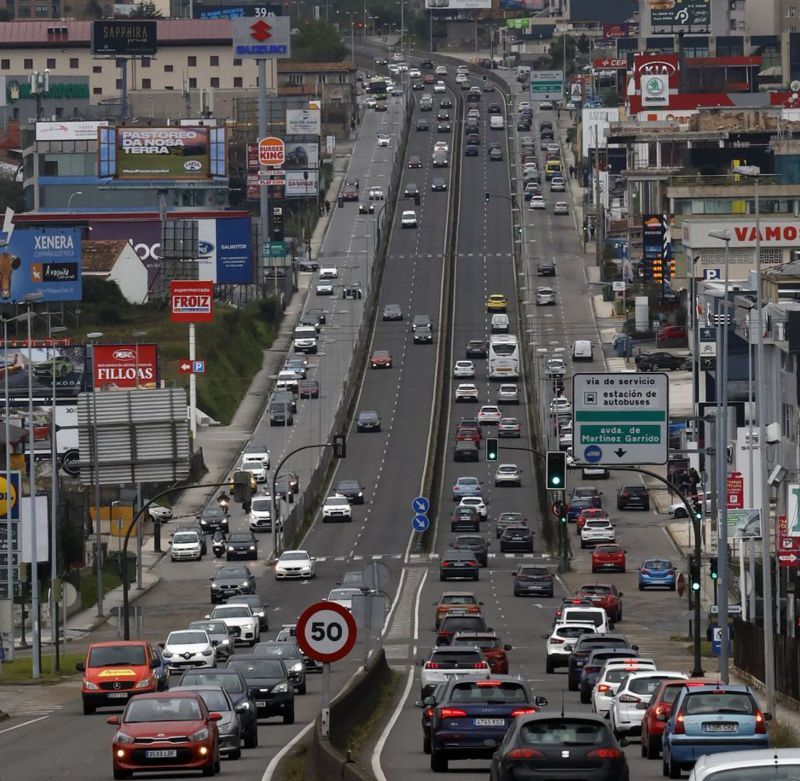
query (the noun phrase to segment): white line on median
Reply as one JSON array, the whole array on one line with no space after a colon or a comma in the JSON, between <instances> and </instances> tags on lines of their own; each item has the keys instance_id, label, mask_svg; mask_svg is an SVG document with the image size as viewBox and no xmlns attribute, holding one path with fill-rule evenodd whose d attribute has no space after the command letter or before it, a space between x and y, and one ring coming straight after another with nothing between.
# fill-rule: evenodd
<instances>
[{"instance_id":1,"label":"white line on median","mask_svg":"<svg viewBox=\"0 0 800 781\"><path fill-rule=\"evenodd\" d=\"M49 717L49 715L45 715L31 720L26 721L8 728L0 730L0 734L2 734L13 731L20 728L40 721Z\"/></svg>"},{"instance_id":2,"label":"white line on median","mask_svg":"<svg viewBox=\"0 0 800 781\"><path fill-rule=\"evenodd\" d=\"M376 745L371 764L372 771L377 781L387 781L386 777L381 768L381 755L386 742L399 717L402 710L409 695L413 684L415 671L413 665L409 668L405 690L390 719L380 736Z\"/></svg>"}]
</instances>

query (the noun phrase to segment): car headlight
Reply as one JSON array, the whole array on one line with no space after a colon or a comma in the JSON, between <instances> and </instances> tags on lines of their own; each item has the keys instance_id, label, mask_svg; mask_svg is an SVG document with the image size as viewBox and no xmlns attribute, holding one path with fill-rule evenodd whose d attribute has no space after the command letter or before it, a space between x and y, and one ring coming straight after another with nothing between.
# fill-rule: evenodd
<instances>
[{"instance_id":1,"label":"car headlight","mask_svg":"<svg viewBox=\"0 0 800 781\"><path fill-rule=\"evenodd\" d=\"M221 641L221 645L229 645L230 643L230 639L228 638L226 638Z\"/></svg>"},{"instance_id":2,"label":"car headlight","mask_svg":"<svg viewBox=\"0 0 800 781\"><path fill-rule=\"evenodd\" d=\"M173 652L168 650L164 650L163 652L163 656L169 658L170 658L173 656Z\"/></svg>"},{"instance_id":3,"label":"car headlight","mask_svg":"<svg viewBox=\"0 0 800 781\"><path fill-rule=\"evenodd\" d=\"M114 742L125 744L134 744L134 738L121 731L117 731L117 732L114 738Z\"/></svg>"},{"instance_id":4,"label":"car headlight","mask_svg":"<svg viewBox=\"0 0 800 781\"><path fill-rule=\"evenodd\" d=\"M247 587L249 584L249 582L247 581L243 581L241 585L244 587Z\"/></svg>"},{"instance_id":5,"label":"car headlight","mask_svg":"<svg viewBox=\"0 0 800 781\"><path fill-rule=\"evenodd\" d=\"M84 680L83 683L84 688L94 691L95 690L99 690L99 689L98 685L97 685L91 681L88 680Z\"/></svg>"},{"instance_id":6,"label":"car headlight","mask_svg":"<svg viewBox=\"0 0 800 781\"><path fill-rule=\"evenodd\" d=\"M189 736L189 741L202 741L207 739L209 735L209 731L207 727L204 727Z\"/></svg>"},{"instance_id":7,"label":"car headlight","mask_svg":"<svg viewBox=\"0 0 800 781\"><path fill-rule=\"evenodd\" d=\"M250 709L250 703L247 701L245 701L241 703L239 707L246 711Z\"/></svg>"},{"instance_id":8,"label":"car headlight","mask_svg":"<svg viewBox=\"0 0 800 781\"><path fill-rule=\"evenodd\" d=\"M201 652L203 656L210 656L213 654L213 650L211 647L207 647Z\"/></svg>"},{"instance_id":9,"label":"car headlight","mask_svg":"<svg viewBox=\"0 0 800 781\"><path fill-rule=\"evenodd\" d=\"M232 546L228 546L227 549L229 551L234 551L234 547Z\"/></svg>"},{"instance_id":10,"label":"car headlight","mask_svg":"<svg viewBox=\"0 0 800 781\"><path fill-rule=\"evenodd\" d=\"M284 693L288 691L288 683L286 682L277 684L272 691L275 693Z\"/></svg>"},{"instance_id":11,"label":"car headlight","mask_svg":"<svg viewBox=\"0 0 800 781\"><path fill-rule=\"evenodd\" d=\"M134 689L142 689L150 687L152 684L151 678L146 678L141 680L135 685Z\"/></svg>"},{"instance_id":12,"label":"car headlight","mask_svg":"<svg viewBox=\"0 0 800 781\"><path fill-rule=\"evenodd\" d=\"M220 587L220 585L218 583L214 582L212 582L211 587L211 589L219 589Z\"/></svg>"},{"instance_id":13,"label":"car headlight","mask_svg":"<svg viewBox=\"0 0 800 781\"><path fill-rule=\"evenodd\" d=\"M298 662L291 666L290 671L293 672L302 672L304 668L304 666L302 662Z\"/></svg>"},{"instance_id":14,"label":"car headlight","mask_svg":"<svg viewBox=\"0 0 800 781\"><path fill-rule=\"evenodd\" d=\"M256 550L256 547L254 545L250 545L249 548L252 551Z\"/></svg>"}]
</instances>

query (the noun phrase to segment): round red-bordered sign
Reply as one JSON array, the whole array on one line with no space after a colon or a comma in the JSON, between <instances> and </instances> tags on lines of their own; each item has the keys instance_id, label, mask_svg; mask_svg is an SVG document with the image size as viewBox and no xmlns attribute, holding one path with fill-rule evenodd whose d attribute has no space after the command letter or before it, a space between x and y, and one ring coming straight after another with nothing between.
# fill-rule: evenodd
<instances>
[{"instance_id":1,"label":"round red-bordered sign","mask_svg":"<svg viewBox=\"0 0 800 781\"><path fill-rule=\"evenodd\" d=\"M307 656L320 662L332 662L341 660L350 653L357 639L357 627L352 614L345 608L335 602L321 601L306 608L297 621L296 630L296 639L300 648Z\"/></svg>"}]
</instances>

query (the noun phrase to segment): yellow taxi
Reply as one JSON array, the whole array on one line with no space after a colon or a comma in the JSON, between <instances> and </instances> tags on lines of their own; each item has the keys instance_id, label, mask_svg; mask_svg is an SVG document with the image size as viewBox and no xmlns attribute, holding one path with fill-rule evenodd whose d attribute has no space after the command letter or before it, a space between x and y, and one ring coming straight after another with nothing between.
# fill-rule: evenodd
<instances>
[{"instance_id":1,"label":"yellow taxi","mask_svg":"<svg viewBox=\"0 0 800 781\"><path fill-rule=\"evenodd\" d=\"M487 312L506 312L507 308L507 299L505 295L501 294L490 294L486 300L486 308Z\"/></svg>"}]
</instances>

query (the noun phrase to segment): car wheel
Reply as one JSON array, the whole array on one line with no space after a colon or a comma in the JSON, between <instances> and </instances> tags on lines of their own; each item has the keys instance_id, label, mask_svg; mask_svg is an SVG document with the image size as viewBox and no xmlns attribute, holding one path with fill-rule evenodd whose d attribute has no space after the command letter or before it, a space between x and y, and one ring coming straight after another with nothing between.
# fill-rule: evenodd
<instances>
[{"instance_id":1,"label":"car wheel","mask_svg":"<svg viewBox=\"0 0 800 781\"><path fill-rule=\"evenodd\" d=\"M615 622L619 622L622 620L623 614L622 615L622 610L619 610L616 615Z\"/></svg>"},{"instance_id":2,"label":"car wheel","mask_svg":"<svg viewBox=\"0 0 800 781\"><path fill-rule=\"evenodd\" d=\"M580 696L580 700L581 704L589 704L591 700L591 694L587 693L582 690L581 689Z\"/></svg>"},{"instance_id":3,"label":"car wheel","mask_svg":"<svg viewBox=\"0 0 800 781\"><path fill-rule=\"evenodd\" d=\"M513 592L513 595L516 597L520 596L520 592L515 588Z\"/></svg>"},{"instance_id":4,"label":"car wheel","mask_svg":"<svg viewBox=\"0 0 800 781\"><path fill-rule=\"evenodd\" d=\"M83 703L83 715L94 715L96 711L96 706L95 706L85 701Z\"/></svg>"},{"instance_id":5,"label":"car wheel","mask_svg":"<svg viewBox=\"0 0 800 781\"><path fill-rule=\"evenodd\" d=\"M669 587L671 591L675 591L676 589L676 584L673 582Z\"/></svg>"},{"instance_id":6,"label":"car wheel","mask_svg":"<svg viewBox=\"0 0 800 781\"><path fill-rule=\"evenodd\" d=\"M440 581L443 582L446 580L445 575L440 573Z\"/></svg>"},{"instance_id":7,"label":"car wheel","mask_svg":"<svg viewBox=\"0 0 800 781\"><path fill-rule=\"evenodd\" d=\"M233 760L237 760L241 758L241 748L238 748L233 750L228 754L228 758Z\"/></svg>"},{"instance_id":8,"label":"car wheel","mask_svg":"<svg viewBox=\"0 0 800 781\"><path fill-rule=\"evenodd\" d=\"M254 724L252 729L244 738L244 746L249 749L258 747L258 732L257 725Z\"/></svg>"},{"instance_id":9,"label":"car wheel","mask_svg":"<svg viewBox=\"0 0 800 781\"><path fill-rule=\"evenodd\" d=\"M250 648L252 648L256 645L257 641L255 638L248 643L248 644Z\"/></svg>"},{"instance_id":10,"label":"car wheel","mask_svg":"<svg viewBox=\"0 0 800 781\"><path fill-rule=\"evenodd\" d=\"M430 763L432 772L448 772L448 761L447 757L436 751L432 745L431 752L431 758Z\"/></svg>"},{"instance_id":11,"label":"car wheel","mask_svg":"<svg viewBox=\"0 0 800 781\"><path fill-rule=\"evenodd\" d=\"M578 685L578 681L574 679L570 676L568 679L568 687L569 691L577 691L579 687Z\"/></svg>"},{"instance_id":12,"label":"car wheel","mask_svg":"<svg viewBox=\"0 0 800 781\"><path fill-rule=\"evenodd\" d=\"M597 572L597 568L593 566L591 572L592 570L592 574L596 574Z\"/></svg>"},{"instance_id":13,"label":"car wheel","mask_svg":"<svg viewBox=\"0 0 800 781\"><path fill-rule=\"evenodd\" d=\"M675 510L673 517L677 519L678 518L685 518L688 516L687 511L683 508L680 507Z\"/></svg>"},{"instance_id":14,"label":"car wheel","mask_svg":"<svg viewBox=\"0 0 800 781\"><path fill-rule=\"evenodd\" d=\"M649 511L650 509L650 505L648 501L643 507L644 512L645 511Z\"/></svg>"},{"instance_id":15,"label":"car wheel","mask_svg":"<svg viewBox=\"0 0 800 781\"><path fill-rule=\"evenodd\" d=\"M217 772L213 761L210 766L202 768L202 776L207 777L212 777Z\"/></svg>"},{"instance_id":16,"label":"car wheel","mask_svg":"<svg viewBox=\"0 0 800 781\"><path fill-rule=\"evenodd\" d=\"M426 732L423 738L423 751L426 755L431 753L431 746L430 735Z\"/></svg>"},{"instance_id":17,"label":"car wheel","mask_svg":"<svg viewBox=\"0 0 800 781\"><path fill-rule=\"evenodd\" d=\"M295 719L294 708L284 712L283 717L283 724L288 725L294 724Z\"/></svg>"},{"instance_id":18,"label":"car wheel","mask_svg":"<svg viewBox=\"0 0 800 781\"><path fill-rule=\"evenodd\" d=\"M173 563L177 560L173 557L171 557L170 561L171 559L171 563L172 561Z\"/></svg>"},{"instance_id":19,"label":"car wheel","mask_svg":"<svg viewBox=\"0 0 800 781\"><path fill-rule=\"evenodd\" d=\"M550 674L554 673L555 669L555 667L552 660L548 657L546 661L546 671L549 675Z\"/></svg>"},{"instance_id":20,"label":"car wheel","mask_svg":"<svg viewBox=\"0 0 800 781\"><path fill-rule=\"evenodd\" d=\"M657 759L660 752L660 747L658 737L648 735L646 742L641 743L643 749L642 754L648 759Z\"/></svg>"},{"instance_id":21,"label":"car wheel","mask_svg":"<svg viewBox=\"0 0 800 781\"><path fill-rule=\"evenodd\" d=\"M625 573L626 571L626 567L623 566L620 571L621 573Z\"/></svg>"},{"instance_id":22,"label":"car wheel","mask_svg":"<svg viewBox=\"0 0 800 781\"><path fill-rule=\"evenodd\" d=\"M298 694L305 695L307 692L307 685L305 681L298 688Z\"/></svg>"}]
</instances>

